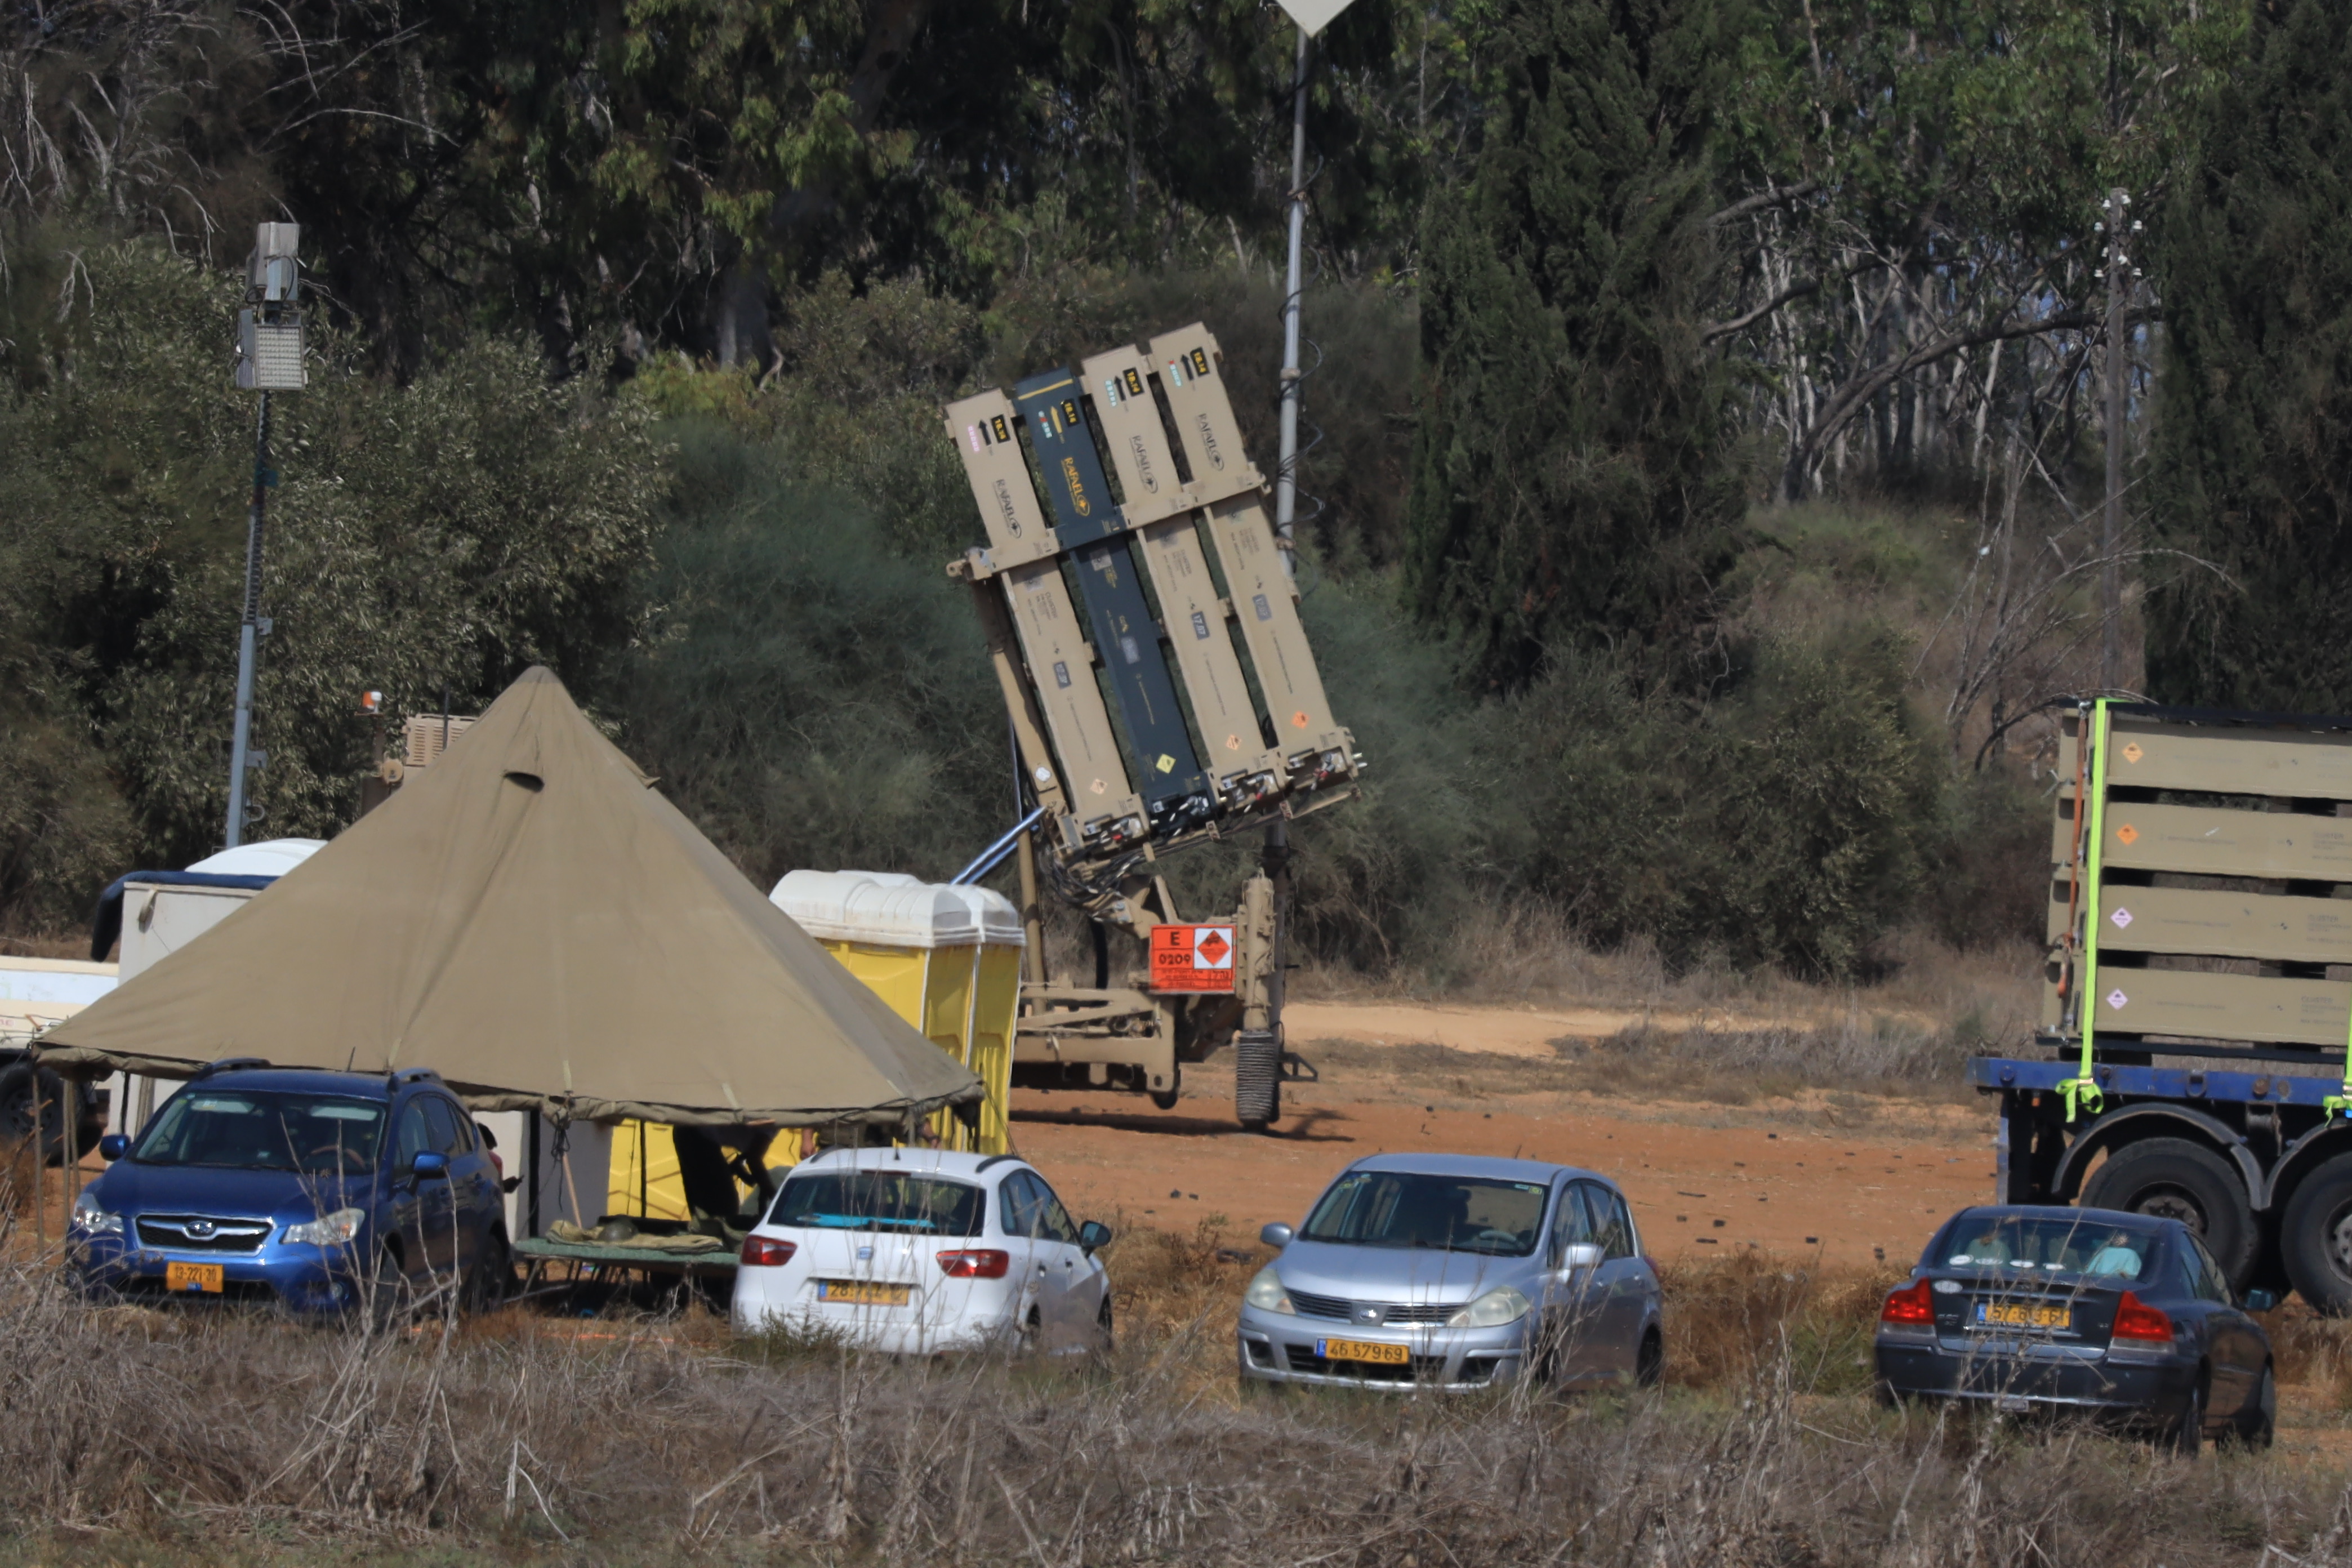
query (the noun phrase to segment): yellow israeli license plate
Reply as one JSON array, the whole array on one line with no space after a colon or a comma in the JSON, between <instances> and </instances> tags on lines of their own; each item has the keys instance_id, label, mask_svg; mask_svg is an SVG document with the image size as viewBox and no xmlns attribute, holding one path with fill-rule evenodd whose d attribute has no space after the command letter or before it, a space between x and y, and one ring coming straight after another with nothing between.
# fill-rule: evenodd
<instances>
[{"instance_id":1,"label":"yellow israeli license plate","mask_svg":"<svg viewBox=\"0 0 2352 1568\"><path fill-rule=\"evenodd\" d=\"M1317 1353L1328 1361L1351 1361L1379 1364L1402 1365L1410 1359L1405 1345L1330 1339L1317 1341Z\"/></svg>"},{"instance_id":2,"label":"yellow israeli license plate","mask_svg":"<svg viewBox=\"0 0 2352 1568\"><path fill-rule=\"evenodd\" d=\"M224 1268L221 1264L168 1262L166 1266L166 1289L173 1292L222 1293L224 1289Z\"/></svg>"},{"instance_id":3,"label":"yellow israeli license plate","mask_svg":"<svg viewBox=\"0 0 2352 1568\"><path fill-rule=\"evenodd\" d=\"M2071 1307L2064 1305L2054 1305L1980 1301L1976 1305L1975 1321L1979 1325L2064 1331L2071 1327Z\"/></svg>"},{"instance_id":4,"label":"yellow israeli license plate","mask_svg":"<svg viewBox=\"0 0 2352 1568\"><path fill-rule=\"evenodd\" d=\"M866 1305L905 1306L910 1298L910 1287L906 1285L840 1280L822 1280L818 1282L818 1299L830 1302Z\"/></svg>"}]
</instances>

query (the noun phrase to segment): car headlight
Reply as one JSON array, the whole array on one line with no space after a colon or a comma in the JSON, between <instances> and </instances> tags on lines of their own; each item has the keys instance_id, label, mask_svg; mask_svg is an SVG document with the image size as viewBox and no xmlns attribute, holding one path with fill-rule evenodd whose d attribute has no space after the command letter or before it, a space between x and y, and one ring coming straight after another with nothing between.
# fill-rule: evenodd
<instances>
[{"instance_id":1,"label":"car headlight","mask_svg":"<svg viewBox=\"0 0 2352 1568\"><path fill-rule=\"evenodd\" d=\"M96 1200L93 1191L85 1191L78 1199L73 1211L72 1218L75 1225L89 1234L122 1235L125 1227L122 1215L104 1210Z\"/></svg>"},{"instance_id":2,"label":"car headlight","mask_svg":"<svg viewBox=\"0 0 2352 1568\"><path fill-rule=\"evenodd\" d=\"M324 1247L347 1245L352 1240L364 1218L364 1211L357 1207L346 1207L313 1220L291 1226L284 1233L283 1240L289 1243L311 1244Z\"/></svg>"},{"instance_id":3,"label":"car headlight","mask_svg":"<svg viewBox=\"0 0 2352 1568\"><path fill-rule=\"evenodd\" d=\"M1246 1304L1263 1310L1295 1315L1296 1310L1290 1300L1273 1265L1267 1265L1253 1279L1244 1294Z\"/></svg>"},{"instance_id":4,"label":"car headlight","mask_svg":"<svg viewBox=\"0 0 2352 1568\"><path fill-rule=\"evenodd\" d=\"M1528 1313L1530 1309L1529 1300L1514 1287L1502 1286L1484 1294L1455 1312L1445 1321L1446 1328L1489 1328L1514 1322Z\"/></svg>"}]
</instances>

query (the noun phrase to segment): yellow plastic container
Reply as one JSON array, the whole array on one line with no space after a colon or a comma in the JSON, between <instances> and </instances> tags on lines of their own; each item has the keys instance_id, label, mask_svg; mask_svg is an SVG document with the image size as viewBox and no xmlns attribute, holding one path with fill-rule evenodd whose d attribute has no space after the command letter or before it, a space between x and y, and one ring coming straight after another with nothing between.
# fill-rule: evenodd
<instances>
[{"instance_id":1,"label":"yellow plastic container","mask_svg":"<svg viewBox=\"0 0 2352 1568\"><path fill-rule=\"evenodd\" d=\"M1008 1102L1024 935L1017 912L1006 899L984 889L925 883L903 874L857 871L789 873L770 897L892 1009L982 1079L986 1089L976 1134L949 1112L934 1117L932 1129L943 1147L990 1153L1010 1152ZM668 1127L623 1121L614 1138L609 1213L688 1218ZM787 1167L802 1158L802 1137L787 1131L768 1152L770 1169Z\"/></svg>"}]
</instances>

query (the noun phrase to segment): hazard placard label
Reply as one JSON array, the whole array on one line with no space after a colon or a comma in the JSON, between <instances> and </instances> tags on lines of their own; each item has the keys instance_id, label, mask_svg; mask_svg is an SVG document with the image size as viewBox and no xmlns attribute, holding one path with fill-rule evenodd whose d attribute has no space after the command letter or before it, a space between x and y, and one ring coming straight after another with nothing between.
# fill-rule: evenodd
<instances>
[{"instance_id":1,"label":"hazard placard label","mask_svg":"<svg viewBox=\"0 0 2352 1568\"><path fill-rule=\"evenodd\" d=\"M1161 924L1150 931L1150 987L1160 992L1230 993L1234 989L1234 928L1229 924Z\"/></svg>"}]
</instances>

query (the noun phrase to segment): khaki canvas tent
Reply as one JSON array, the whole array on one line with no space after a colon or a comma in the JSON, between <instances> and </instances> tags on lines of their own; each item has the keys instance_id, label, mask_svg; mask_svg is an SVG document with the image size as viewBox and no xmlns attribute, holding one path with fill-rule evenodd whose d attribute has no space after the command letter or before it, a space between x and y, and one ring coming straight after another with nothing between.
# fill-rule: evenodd
<instances>
[{"instance_id":1,"label":"khaki canvas tent","mask_svg":"<svg viewBox=\"0 0 2352 1568\"><path fill-rule=\"evenodd\" d=\"M551 672L533 668L503 694L442 760L220 925L42 1037L38 1052L52 1066L184 1077L213 1059L256 1056L277 1065L380 1071L432 1067L478 1110L534 1110L557 1120L632 1118L686 1125L889 1123L982 1099L980 1080L899 1018L750 883L580 711Z\"/></svg>"}]
</instances>

